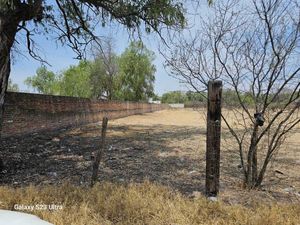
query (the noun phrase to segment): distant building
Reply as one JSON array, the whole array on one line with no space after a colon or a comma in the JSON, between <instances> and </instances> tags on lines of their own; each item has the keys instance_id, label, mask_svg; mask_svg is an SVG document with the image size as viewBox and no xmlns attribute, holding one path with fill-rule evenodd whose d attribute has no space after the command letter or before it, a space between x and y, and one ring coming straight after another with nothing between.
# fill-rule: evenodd
<instances>
[{"instance_id":1,"label":"distant building","mask_svg":"<svg viewBox=\"0 0 300 225\"><path fill-rule=\"evenodd\" d=\"M149 98L148 102L154 104L161 104L161 101L159 100L154 100L151 98Z\"/></svg>"}]
</instances>

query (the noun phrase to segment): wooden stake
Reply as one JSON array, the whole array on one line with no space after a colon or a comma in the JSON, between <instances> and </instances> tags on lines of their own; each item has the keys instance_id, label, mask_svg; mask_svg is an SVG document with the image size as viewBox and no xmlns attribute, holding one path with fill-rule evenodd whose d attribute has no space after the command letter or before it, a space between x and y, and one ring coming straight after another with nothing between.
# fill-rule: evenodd
<instances>
[{"instance_id":1,"label":"wooden stake","mask_svg":"<svg viewBox=\"0 0 300 225\"><path fill-rule=\"evenodd\" d=\"M102 121L102 127L101 138L101 142L100 147L95 158L95 160L93 164L93 167L91 181L91 188L95 184L97 180L99 167L101 159L102 158L105 147L106 129L107 131L108 118L106 117L104 117Z\"/></svg>"},{"instance_id":2,"label":"wooden stake","mask_svg":"<svg viewBox=\"0 0 300 225\"><path fill-rule=\"evenodd\" d=\"M208 86L208 92L207 115L207 129L206 152L206 186L205 184L206 191L206 195L210 197L218 195L219 189L219 183L220 171L219 173L220 165L220 149L221 127L221 107L222 85L222 81L209 81Z\"/></svg>"}]
</instances>

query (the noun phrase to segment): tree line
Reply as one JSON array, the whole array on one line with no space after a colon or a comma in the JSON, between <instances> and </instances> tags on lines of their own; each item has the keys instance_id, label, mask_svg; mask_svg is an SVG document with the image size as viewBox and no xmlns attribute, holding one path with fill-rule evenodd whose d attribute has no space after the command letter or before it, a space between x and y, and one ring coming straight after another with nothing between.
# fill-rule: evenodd
<instances>
[{"instance_id":1,"label":"tree line","mask_svg":"<svg viewBox=\"0 0 300 225\"><path fill-rule=\"evenodd\" d=\"M185 105L185 107L189 107L206 106L207 100L207 91L199 92L192 91L190 90L185 92L177 90L178 91L173 91L167 92L160 96L155 95L152 100L160 100L161 103L172 104L180 103ZM240 108L240 100L246 106L254 108L257 101L263 102L264 96L255 100L252 95L250 91L243 92L239 92L240 99L238 97L234 89L227 88L222 91L223 107L233 107ZM273 108L277 107L278 109L282 104L286 104L289 100L290 95L292 94L292 90L286 89L282 93L278 94L272 103Z\"/></svg>"},{"instance_id":2,"label":"tree line","mask_svg":"<svg viewBox=\"0 0 300 225\"><path fill-rule=\"evenodd\" d=\"M156 68L153 64L154 57L154 53L146 48L141 41L131 43L121 55L116 55L113 51L111 42L107 42L105 46L95 51L93 60L81 60L78 65L72 65L67 69L59 73L55 73L49 70L44 66L38 68L35 75L27 78L25 84L42 94L58 95L99 99L130 101L145 101L154 95L154 85Z\"/></svg>"}]
</instances>

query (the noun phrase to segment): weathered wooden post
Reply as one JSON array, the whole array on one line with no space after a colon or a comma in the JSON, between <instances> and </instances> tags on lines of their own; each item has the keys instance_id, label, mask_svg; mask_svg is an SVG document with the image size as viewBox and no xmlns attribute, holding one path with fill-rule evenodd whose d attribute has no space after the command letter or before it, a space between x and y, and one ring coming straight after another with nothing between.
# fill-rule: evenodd
<instances>
[{"instance_id":1,"label":"weathered wooden post","mask_svg":"<svg viewBox=\"0 0 300 225\"><path fill-rule=\"evenodd\" d=\"M219 191L220 163L220 149L221 127L221 108L222 86L222 81L215 80L217 81L209 81L208 86L208 91L207 114L207 129L206 152L206 195L209 197L216 197Z\"/></svg>"},{"instance_id":2,"label":"weathered wooden post","mask_svg":"<svg viewBox=\"0 0 300 225\"><path fill-rule=\"evenodd\" d=\"M96 155L95 160L93 164L92 172L91 183L91 188L94 185L97 179L98 175L98 171L100 163L100 161L102 157L105 147L106 130L107 130L108 119L107 117L103 117L102 124L101 141L100 147Z\"/></svg>"}]
</instances>

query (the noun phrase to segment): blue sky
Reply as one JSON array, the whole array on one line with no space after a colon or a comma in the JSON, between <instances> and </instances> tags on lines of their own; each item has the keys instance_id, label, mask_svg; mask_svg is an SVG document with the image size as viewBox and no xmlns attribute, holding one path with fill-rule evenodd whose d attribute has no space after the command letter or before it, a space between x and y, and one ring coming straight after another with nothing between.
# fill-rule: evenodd
<instances>
[{"instance_id":1,"label":"blue sky","mask_svg":"<svg viewBox=\"0 0 300 225\"><path fill-rule=\"evenodd\" d=\"M50 34L47 39L42 35L37 35L33 38L35 41L39 50L40 55L52 66L47 69L55 72L59 72L67 68L71 65L76 65L79 61L74 59L75 55L69 47L57 44ZM147 47L155 53L156 57L154 63L157 70L155 76L156 76L155 87L155 93L161 95L166 92L176 90L188 90L188 88L173 77L169 76L163 65L164 61L163 57L159 54L158 47L162 42L157 34L142 34L143 36L142 40ZM35 74L37 68L41 66L41 63L35 60L28 55L25 39L19 35L18 42L20 44L16 44L16 48L22 54L14 54L14 58L11 70L11 74L10 77L14 83L18 84L21 91L28 92L33 92L33 90L27 87L23 82L26 78ZM99 26L96 32L98 35L105 36L111 36L114 40L115 50L117 54L121 54L128 45L129 45L131 38L127 31L122 25L112 24L104 27ZM189 12L193 13L199 8L202 15L203 15L209 11L208 8L207 0L200 0L196 3L200 5L196 7L192 1L187 7ZM188 20L189 25L193 24L197 30L197 17L193 17Z\"/></svg>"},{"instance_id":2,"label":"blue sky","mask_svg":"<svg viewBox=\"0 0 300 225\"><path fill-rule=\"evenodd\" d=\"M55 72L59 72L67 68L71 65L77 64L78 60L74 59L75 55L69 47L58 44L51 36L47 41L46 36L36 35L33 38L41 56L52 66L47 69ZM32 92L34 91L24 84L24 80L29 76L34 75L36 70L42 64L29 56L25 44L24 38L20 34L17 41L20 43L15 46L21 54L16 53L14 56L10 77L14 83L18 84L21 91L28 92ZM160 40L157 34L152 34L148 35L143 35L142 39L147 48L155 52L156 58L154 62L156 69L155 93L160 95L168 91L177 90L187 90L186 87L177 80L169 76L165 70L163 65L164 61L163 57L158 53L158 45ZM120 25L116 26L109 26L105 28L100 27L97 33L104 36L111 36L114 40L115 50L117 54L122 53L132 39L126 30Z\"/></svg>"}]
</instances>

